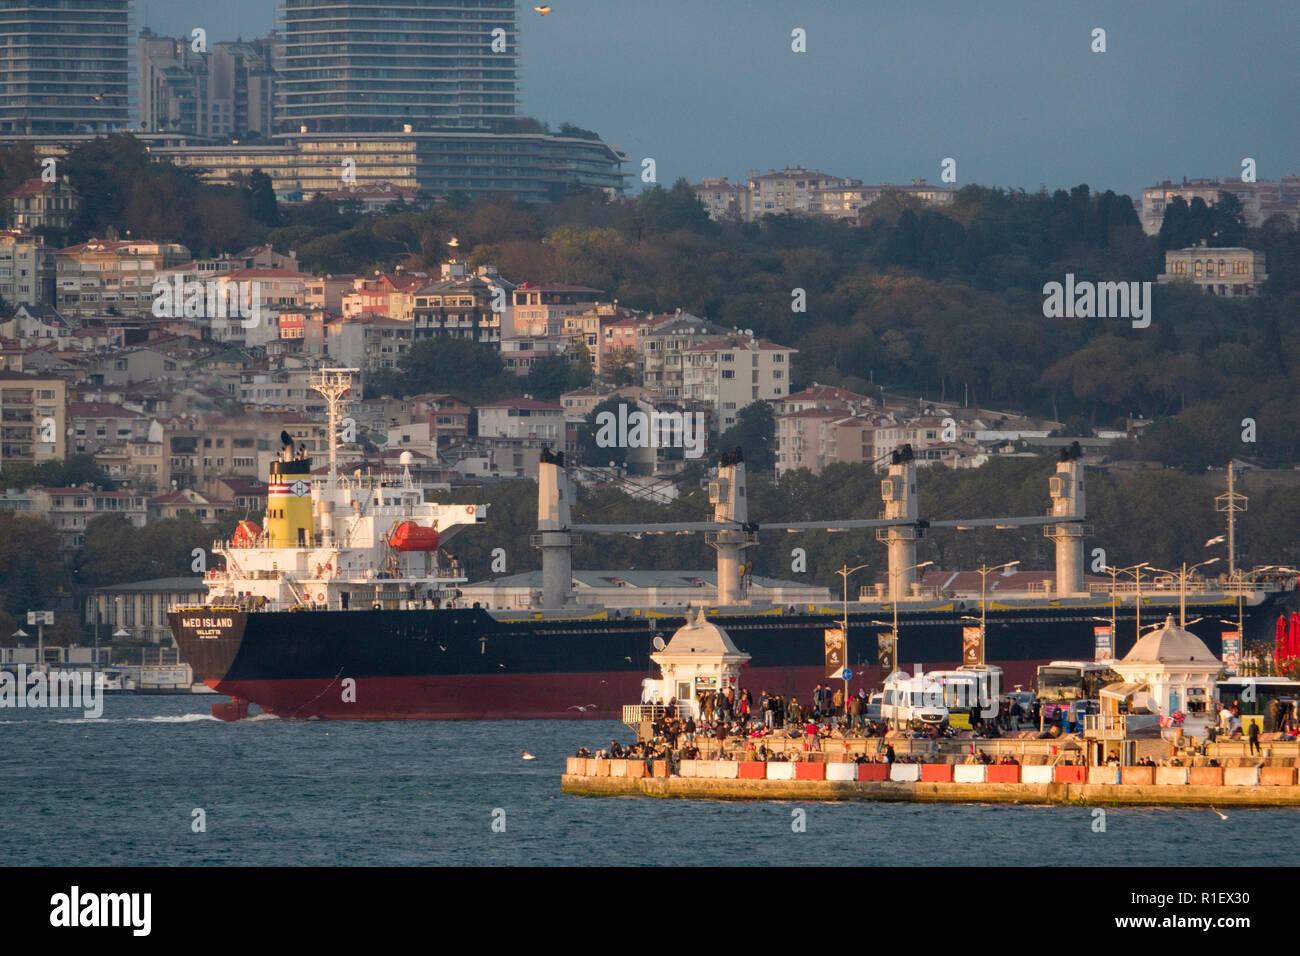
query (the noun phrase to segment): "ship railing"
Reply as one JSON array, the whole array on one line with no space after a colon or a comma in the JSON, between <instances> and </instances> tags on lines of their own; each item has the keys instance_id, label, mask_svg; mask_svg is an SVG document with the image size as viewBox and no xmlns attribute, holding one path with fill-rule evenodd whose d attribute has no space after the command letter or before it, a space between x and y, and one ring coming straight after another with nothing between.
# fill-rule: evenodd
<instances>
[{"instance_id":1,"label":"ship railing","mask_svg":"<svg viewBox=\"0 0 1300 956\"><path fill-rule=\"evenodd\" d=\"M667 709L666 705L660 704L640 704L636 705L623 705L622 710L622 722L631 727L638 727L645 722L652 722L663 717Z\"/></svg>"},{"instance_id":2,"label":"ship railing","mask_svg":"<svg viewBox=\"0 0 1300 956\"><path fill-rule=\"evenodd\" d=\"M1224 582L1200 580L1193 581L1189 580L1186 584L1185 591L1189 594L1203 594L1207 593L1248 596L1263 590L1258 584L1234 581ZM1120 596L1136 596L1138 591L1137 585L1132 582L1116 582L1113 588L1110 583L1088 583L1089 594L1114 594ZM1179 592L1179 584L1177 579L1164 576L1153 581L1143 581L1141 589L1142 594Z\"/></svg>"},{"instance_id":3,"label":"ship railing","mask_svg":"<svg viewBox=\"0 0 1300 956\"><path fill-rule=\"evenodd\" d=\"M1127 729L1127 716L1119 714L1086 714L1084 718L1084 729L1086 737L1109 739L1122 739L1126 737Z\"/></svg>"}]
</instances>

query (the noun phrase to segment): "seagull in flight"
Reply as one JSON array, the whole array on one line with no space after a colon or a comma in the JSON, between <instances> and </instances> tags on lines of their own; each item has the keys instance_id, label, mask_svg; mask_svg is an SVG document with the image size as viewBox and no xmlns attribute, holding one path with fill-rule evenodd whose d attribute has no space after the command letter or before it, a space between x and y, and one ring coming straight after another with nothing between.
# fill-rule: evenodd
<instances>
[{"instance_id":1,"label":"seagull in flight","mask_svg":"<svg viewBox=\"0 0 1300 956\"><path fill-rule=\"evenodd\" d=\"M1226 820L1227 816L1219 811L1215 808L1211 806L1210 809L1214 811L1221 819Z\"/></svg>"},{"instance_id":2,"label":"seagull in flight","mask_svg":"<svg viewBox=\"0 0 1300 956\"><path fill-rule=\"evenodd\" d=\"M522 751L522 760L532 760L536 759L534 755L530 754L526 749Z\"/></svg>"},{"instance_id":3,"label":"seagull in flight","mask_svg":"<svg viewBox=\"0 0 1300 956\"><path fill-rule=\"evenodd\" d=\"M576 709L584 713L590 709L598 709L596 704L590 704L586 705L572 705L567 709Z\"/></svg>"},{"instance_id":4,"label":"seagull in flight","mask_svg":"<svg viewBox=\"0 0 1300 956\"><path fill-rule=\"evenodd\" d=\"M551 7L548 5L539 5L533 7L533 10L539 13L543 18L551 11Z\"/></svg>"}]
</instances>

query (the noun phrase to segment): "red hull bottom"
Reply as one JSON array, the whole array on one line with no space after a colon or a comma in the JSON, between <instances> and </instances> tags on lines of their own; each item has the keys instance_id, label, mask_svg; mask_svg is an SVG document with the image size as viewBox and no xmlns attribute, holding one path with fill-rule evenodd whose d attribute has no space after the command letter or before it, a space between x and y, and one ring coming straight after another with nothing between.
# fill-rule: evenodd
<instances>
[{"instance_id":1,"label":"red hull bottom","mask_svg":"<svg viewBox=\"0 0 1300 956\"><path fill-rule=\"evenodd\" d=\"M618 672L570 674L421 676L356 679L355 688L345 688L341 679L323 680L207 681L214 690L257 705L264 711L280 718L356 720L621 719L621 706L640 702L643 675ZM821 667L773 668L756 667L745 670L740 687L750 690L755 702L764 690L809 703L816 683L842 688L841 680L828 680ZM993 662L1004 668L1005 692L1019 684L1030 687L1038 665L1049 661ZM849 680L850 691L880 686L876 667ZM958 662L926 663L925 670L955 668ZM915 665L903 664L909 672Z\"/></svg>"}]
</instances>

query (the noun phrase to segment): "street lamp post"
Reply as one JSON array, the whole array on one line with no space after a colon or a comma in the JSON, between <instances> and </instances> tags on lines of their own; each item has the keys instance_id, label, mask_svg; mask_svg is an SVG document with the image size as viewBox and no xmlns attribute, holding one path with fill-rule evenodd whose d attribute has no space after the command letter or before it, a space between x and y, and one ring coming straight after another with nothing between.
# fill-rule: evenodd
<instances>
[{"instance_id":1,"label":"street lamp post","mask_svg":"<svg viewBox=\"0 0 1300 956\"><path fill-rule=\"evenodd\" d=\"M892 639L894 647L894 663L896 670L899 664L898 651L898 594L896 586L891 580L891 592L895 598L892 602L893 622L893 630ZM932 565L934 561L925 561L909 567L890 572L891 578L915 570Z\"/></svg>"},{"instance_id":2,"label":"street lamp post","mask_svg":"<svg viewBox=\"0 0 1300 956\"><path fill-rule=\"evenodd\" d=\"M1118 568L1108 565L1103 566L1103 570L1111 574L1112 580L1111 596L1112 600L1111 627L1112 653L1118 657L1117 612L1117 577L1121 574L1134 574L1137 588L1137 596L1135 604L1138 625L1137 634L1140 638L1140 577L1142 569L1149 566L1144 562L1140 564L1124 568Z\"/></svg>"},{"instance_id":3,"label":"street lamp post","mask_svg":"<svg viewBox=\"0 0 1300 956\"><path fill-rule=\"evenodd\" d=\"M1179 577L1180 627L1185 629L1186 621L1185 601L1186 593L1186 584L1188 573L1198 568L1218 562L1220 558L1214 557L1190 566L1184 560L1181 572L1153 567L1153 570L1172 575L1177 574Z\"/></svg>"},{"instance_id":4,"label":"street lamp post","mask_svg":"<svg viewBox=\"0 0 1300 956\"><path fill-rule=\"evenodd\" d=\"M897 588L893 579L905 573L932 565L934 561L925 561L912 566L896 570L890 569L890 590L893 597L892 604L892 624L891 639L893 647L893 666L896 671L899 667L899 649L898 596ZM890 675L881 674L882 688ZM896 701L894 712L896 716L898 706ZM872 622L879 624L884 622Z\"/></svg>"},{"instance_id":5,"label":"street lamp post","mask_svg":"<svg viewBox=\"0 0 1300 956\"><path fill-rule=\"evenodd\" d=\"M978 570L981 574L981 609L980 626L981 630L980 665L985 665L985 646L987 637L986 630L986 582L987 574L999 570L1012 567L1019 564L1019 559L992 567L982 565Z\"/></svg>"},{"instance_id":6,"label":"street lamp post","mask_svg":"<svg viewBox=\"0 0 1300 956\"><path fill-rule=\"evenodd\" d=\"M1133 574L1135 581L1136 592L1135 603L1135 641L1141 638L1141 626L1140 622L1141 606L1141 590L1140 586L1142 570L1151 567L1146 561L1133 566L1117 569L1107 566L1107 570L1111 571L1113 580L1112 591L1112 607L1115 603L1115 578L1120 574ZM1112 632L1115 643L1115 653L1118 657L1118 639L1113 626ZM1114 610L1111 617L1114 619Z\"/></svg>"},{"instance_id":7,"label":"street lamp post","mask_svg":"<svg viewBox=\"0 0 1300 956\"><path fill-rule=\"evenodd\" d=\"M865 564L849 569L846 563L842 568L834 571L843 578L843 641L845 670L848 666L848 642L849 634L847 588L847 581L851 574L869 566ZM849 680L844 678L844 704L847 713L849 691Z\"/></svg>"}]
</instances>

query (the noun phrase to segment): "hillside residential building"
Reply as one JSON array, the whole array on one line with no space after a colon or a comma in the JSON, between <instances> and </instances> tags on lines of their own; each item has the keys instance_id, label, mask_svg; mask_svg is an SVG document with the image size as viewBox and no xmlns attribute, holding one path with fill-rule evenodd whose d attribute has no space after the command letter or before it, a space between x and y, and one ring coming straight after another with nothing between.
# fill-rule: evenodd
<instances>
[{"instance_id":1,"label":"hillside residential building","mask_svg":"<svg viewBox=\"0 0 1300 956\"><path fill-rule=\"evenodd\" d=\"M641 325L636 328L638 354L643 386L668 398L684 398L684 352L693 346L720 339L731 334L731 330L689 313L680 312L665 321Z\"/></svg>"},{"instance_id":2,"label":"hillside residential building","mask_svg":"<svg viewBox=\"0 0 1300 956\"><path fill-rule=\"evenodd\" d=\"M53 301L55 269L53 251L46 246L43 236L24 233L16 230L2 230L0 234L0 298L10 306L25 305L37 306Z\"/></svg>"},{"instance_id":3,"label":"hillside residential building","mask_svg":"<svg viewBox=\"0 0 1300 956\"><path fill-rule=\"evenodd\" d=\"M735 424L740 410L757 401L776 402L789 394L790 360L797 350L744 335L687 347L683 352L683 386L679 394L686 399L707 403L713 407L718 431L723 431Z\"/></svg>"},{"instance_id":4,"label":"hillside residential building","mask_svg":"<svg viewBox=\"0 0 1300 956\"><path fill-rule=\"evenodd\" d=\"M711 219L717 220L752 221L751 192L748 187L739 183L729 183L726 177L720 178L705 178L700 184L692 186L692 190L705 208Z\"/></svg>"},{"instance_id":5,"label":"hillside residential building","mask_svg":"<svg viewBox=\"0 0 1300 956\"><path fill-rule=\"evenodd\" d=\"M478 435L482 438L538 439L552 449L563 450L566 437L565 413L563 407L557 402L538 401L526 397L507 399L478 406Z\"/></svg>"},{"instance_id":6,"label":"hillside residential building","mask_svg":"<svg viewBox=\"0 0 1300 956\"><path fill-rule=\"evenodd\" d=\"M1257 228L1273 215L1282 215L1295 224L1300 224L1300 176L1285 176L1276 181L1241 182L1239 175L1220 180L1215 178L1183 178L1180 184L1167 180L1142 190L1140 218L1144 232L1149 235L1157 235L1163 223L1166 206L1174 199L1180 197L1189 204L1198 197L1211 207L1217 204L1221 193L1232 193L1241 202L1243 222L1249 227Z\"/></svg>"},{"instance_id":7,"label":"hillside residential building","mask_svg":"<svg viewBox=\"0 0 1300 956\"><path fill-rule=\"evenodd\" d=\"M318 0L285 0L282 11L284 52L277 82L277 131L366 131L446 128L488 130L515 114L518 100L518 49L517 11L513 0L369 0L365 3L322 3ZM503 30L505 50L494 50L491 41L494 28Z\"/></svg>"},{"instance_id":8,"label":"hillside residential building","mask_svg":"<svg viewBox=\"0 0 1300 956\"><path fill-rule=\"evenodd\" d=\"M559 397L567 416L585 418L601 403L611 400L625 400L630 404L652 395L649 391L640 386L630 385L616 388L592 385L564 393Z\"/></svg>"},{"instance_id":9,"label":"hillside residential building","mask_svg":"<svg viewBox=\"0 0 1300 956\"><path fill-rule=\"evenodd\" d=\"M191 260L189 250L182 244L147 241L121 241L94 239L59 250L55 253L56 295L55 306L65 315L101 314L111 308L127 314L151 314L155 298L153 288L158 272Z\"/></svg>"},{"instance_id":10,"label":"hillside residential building","mask_svg":"<svg viewBox=\"0 0 1300 956\"><path fill-rule=\"evenodd\" d=\"M107 446L120 444L129 440L147 438L152 418L113 403L72 401L68 403L67 412L70 451L75 454L91 454Z\"/></svg>"},{"instance_id":11,"label":"hillside residential building","mask_svg":"<svg viewBox=\"0 0 1300 956\"><path fill-rule=\"evenodd\" d=\"M394 206L416 205L418 193L414 188L398 186L388 182L375 182L360 184L348 184L332 191L317 194L319 198L342 204L355 204L363 215L379 214Z\"/></svg>"},{"instance_id":12,"label":"hillside residential building","mask_svg":"<svg viewBox=\"0 0 1300 956\"><path fill-rule=\"evenodd\" d=\"M467 274L458 269L443 272L446 277L437 282L426 284L417 289L412 313L414 342L431 338L463 338L487 344L499 344L502 337L502 320L507 296L496 291L505 287L495 275ZM494 302L500 303L502 311L493 310Z\"/></svg>"},{"instance_id":13,"label":"hillside residential building","mask_svg":"<svg viewBox=\"0 0 1300 956\"><path fill-rule=\"evenodd\" d=\"M924 178L917 178L909 186L881 185L865 185L855 180L826 186L815 189L809 201L814 211L826 216L843 219L859 219L870 212L870 207L887 194L913 199L928 206L942 207L951 205L955 196L955 188L950 186L936 186L928 184Z\"/></svg>"},{"instance_id":14,"label":"hillside residential building","mask_svg":"<svg viewBox=\"0 0 1300 956\"><path fill-rule=\"evenodd\" d=\"M12 205L12 224L19 230L30 232L36 229L64 230L70 227L80 205L80 196L69 184L66 177L48 180L39 177L26 180L8 196Z\"/></svg>"},{"instance_id":15,"label":"hillside residential building","mask_svg":"<svg viewBox=\"0 0 1300 956\"><path fill-rule=\"evenodd\" d=\"M64 317L55 309L46 305L20 305L11 318L0 320L0 335L17 340L27 346L36 347L52 346L60 350L73 349L73 334L77 329L76 324Z\"/></svg>"},{"instance_id":16,"label":"hillside residential building","mask_svg":"<svg viewBox=\"0 0 1300 956\"><path fill-rule=\"evenodd\" d=\"M780 415L777 420L777 477L794 470L805 469L818 476L827 465L838 463L854 464L871 463L876 458L875 441L876 428L889 420L884 416L871 414L846 415L841 411L808 408Z\"/></svg>"},{"instance_id":17,"label":"hillside residential building","mask_svg":"<svg viewBox=\"0 0 1300 956\"><path fill-rule=\"evenodd\" d=\"M566 339L554 337L513 336L505 338L500 342L501 356L505 370L519 376L527 375L535 363L543 358L553 355L568 355L570 345Z\"/></svg>"},{"instance_id":18,"label":"hillside residential building","mask_svg":"<svg viewBox=\"0 0 1300 956\"><path fill-rule=\"evenodd\" d=\"M911 444L917 464L943 462L953 464L957 458L969 453L975 444L977 432L983 427L978 420L957 421L947 414L939 413L922 415L900 423L885 424L876 429L874 454L878 470L887 470L889 462L885 456L907 444Z\"/></svg>"},{"instance_id":19,"label":"hillside residential building","mask_svg":"<svg viewBox=\"0 0 1300 956\"><path fill-rule=\"evenodd\" d=\"M750 204L752 218L760 218L765 215L779 215L785 213L821 213L821 190L842 185L850 181L843 178L805 169L801 167L787 167L780 171L770 171L766 174L752 173L749 178Z\"/></svg>"},{"instance_id":20,"label":"hillside residential building","mask_svg":"<svg viewBox=\"0 0 1300 956\"><path fill-rule=\"evenodd\" d=\"M61 379L0 370L0 470L13 463L37 464L49 460L62 460L67 454L67 421L66 382Z\"/></svg>"},{"instance_id":21,"label":"hillside residential building","mask_svg":"<svg viewBox=\"0 0 1300 956\"><path fill-rule=\"evenodd\" d=\"M600 139L533 132L496 132L407 129L374 133L304 133L298 126L269 143L262 141L227 145L163 144L151 148L151 156L194 170L205 182L231 186L256 169L270 176L276 196L283 201L300 202L340 188L340 158L354 159L356 184L384 182L440 197L457 191L473 197L507 194L520 201L547 202L580 190L599 190L612 199L624 195L626 154Z\"/></svg>"},{"instance_id":22,"label":"hillside residential building","mask_svg":"<svg viewBox=\"0 0 1300 956\"><path fill-rule=\"evenodd\" d=\"M828 411L837 411L843 414L859 414L876 406L876 400L838 387L814 384L799 392L790 394L776 404L776 413L782 415L812 409L818 409Z\"/></svg>"},{"instance_id":23,"label":"hillside residential building","mask_svg":"<svg viewBox=\"0 0 1300 956\"><path fill-rule=\"evenodd\" d=\"M322 277L312 277L306 280L305 305L310 309L327 311L336 314L343 314L342 298L355 290L355 283L360 277L350 274L330 275Z\"/></svg>"},{"instance_id":24,"label":"hillside residential building","mask_svg":"<svg viewBox=\"0 0 1300 956\"><path fill-rule=\"evenodd\" d=\"M84 544L86 524L98 516L111 514L123 515L134 527L143 527L148 519L144 495L131 491L107 491L86 487L44 487L29 490L33 503L33 512L51 524L58 534L60 550L66 552L79 548Z\"/></svg>"},{"instance_id":25,"label":"hillside residential building","mask_svg":"<svg viewBox=\"0 0 1300 956\"><path fill-rule=\"evenodd\" d=\"M130 123L129 106L130 28L131 0L13 0L3 5L4 42L0 46L0 75L6 79L0 90L0 137L91 132L105 133L126 128Z\"/></svg>"},{"instance_id":26,"label":"hillside residential building","mask_svg":"<svg viewBox=\"0 0 1300 956\"><path fill-rule=\"evenodd\" d=\"M538 337L561 335L568 319L594 309L602 291L590 287L549 283L540 284L525 282L514 288L513 295L513 335Z\"/></svg>"},{"instance_id":27,"label":"hillside residential building","mask_svg":"<svg viewBox=\"0 0 1300 956\"><path fill-rule=\"evenodd\" d=\"M378 315L358 315L350 319L339 318L326 322L327 348L330 359L342 367L357 368L365 372L395 371L401 358L409 352L412 342L412 326L407 322Z\"/></svg>"},{"instance_id":28,"label":"hillside residential building","mask_svg":"<svg viewBox=\"0 0 1300 956\"><path fill-rule=\"evenodd\" d=\"M1165 271L1157 277L1157 283L1191 282L1209 294L1224 296L1249 296L1258 294L1259 289L1268 278L1264 252L1240 247L1222 248L1209 247L1203 245L1175 250L1167 250L1165 254Z\"/></svg>"},{"instance_id":29,"label":"hillside residential building","mask_svg":"<svg viewBox=\"0 0 1300 956\"><path fill-rule=\"evenodd\" d=\"M141 130L178 132L193 136L218 138L256 133L266 137L272 133L273 77L271 39L213 43L210 50L195 51L190 38L161 37L146 26L137 38L138 113Z\"/></svg>"},{"instance_id":30,"label":"hillside residential building","mask_svg":"<svg viewBox=\"0 0 1300 956\"><path fill-rule=\"evenodd\" d=\"M399 272L366 279L354 278L351 289L339 297L340 314L349 318L358 315L375 315L398 319L410 324L413 320L416 294L419 289L429 284L429 277L423 273L407 273Z\"/></svg>"},{"instance_id":31,"label":"hillside residential building","mask_svg":"<svg viewBox=\"0 0 1300 956\"><path fill-rule=\"evenodd\" d=\"M910 185L864 185L861 180L839 177L795 167L763 174L751 173L748 185L732 184L725 178L706 179L691 188L713 220L755 221L765 215L802 214L857 220L880 198L891 194L910 198L929 206L948 207L954 200L956 187L930 184L923 178L914 179Z\"/></svg>"}]
</instances>

